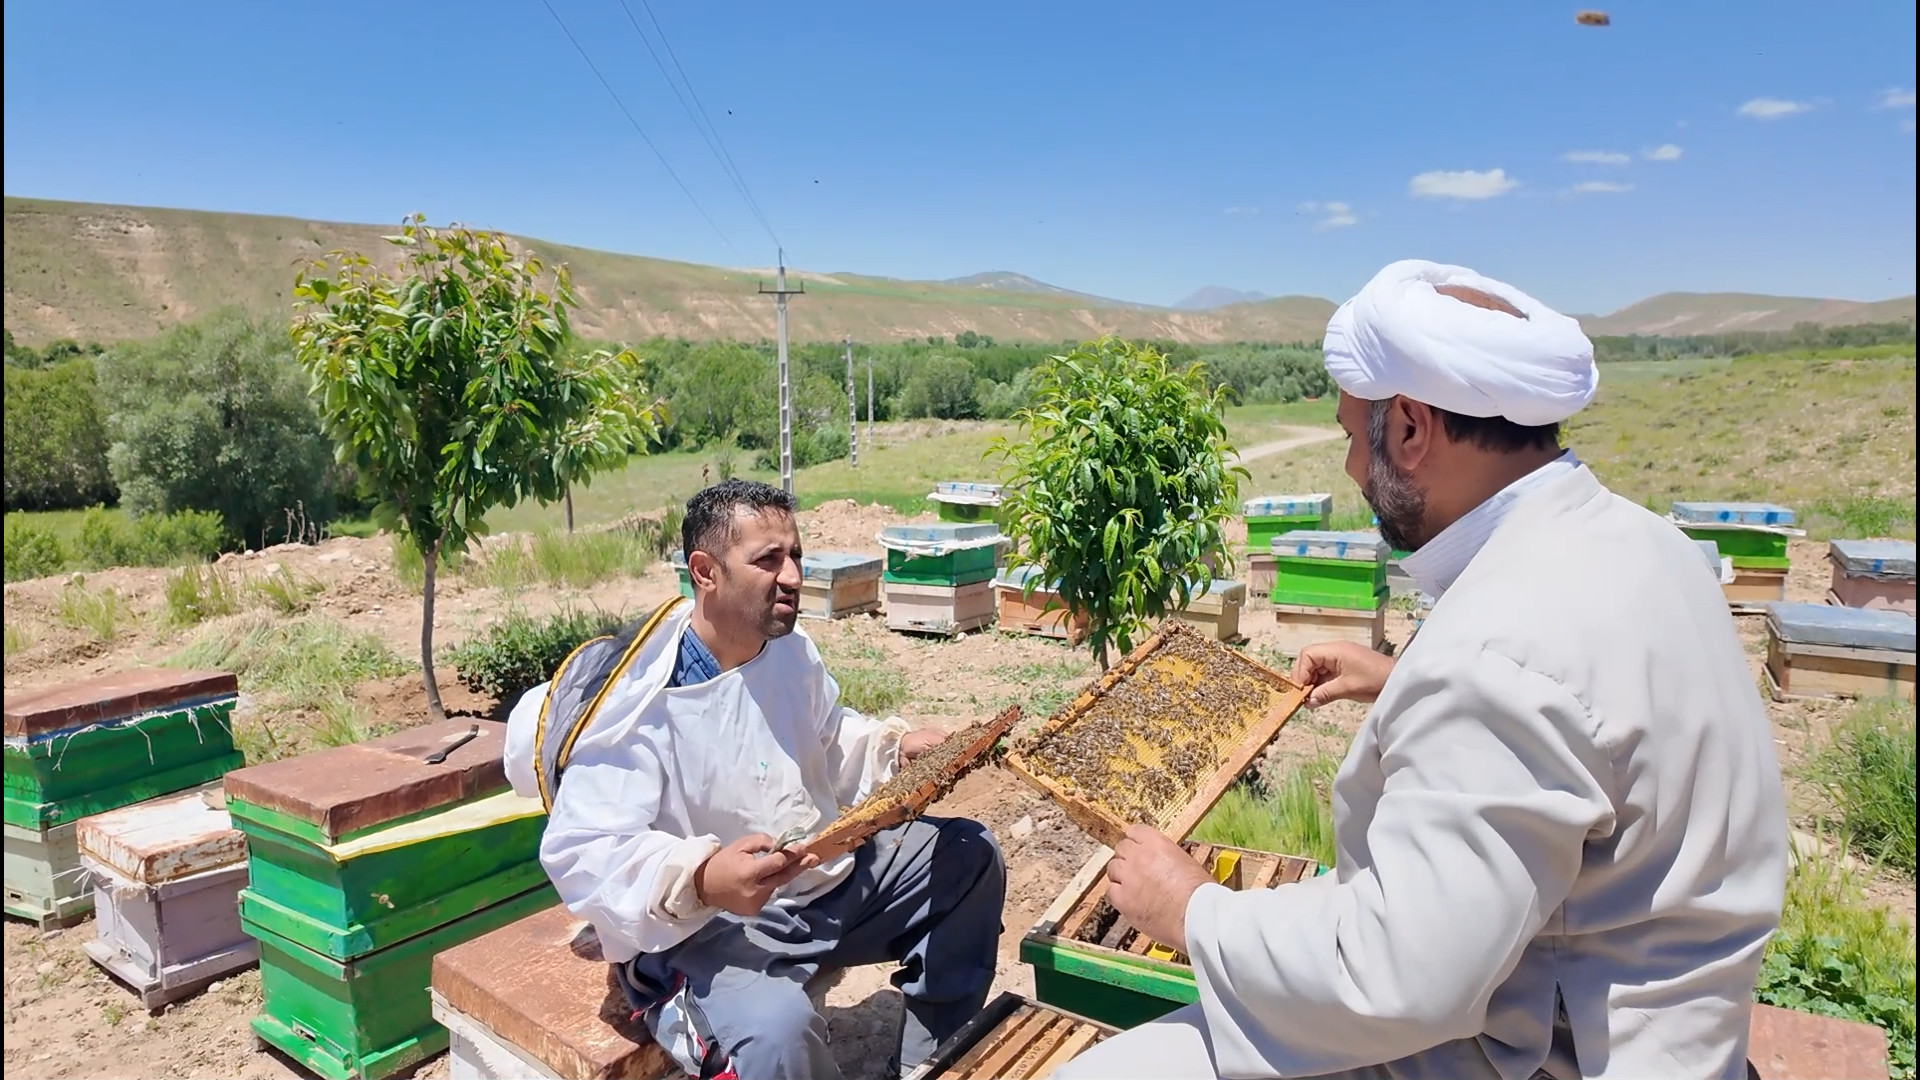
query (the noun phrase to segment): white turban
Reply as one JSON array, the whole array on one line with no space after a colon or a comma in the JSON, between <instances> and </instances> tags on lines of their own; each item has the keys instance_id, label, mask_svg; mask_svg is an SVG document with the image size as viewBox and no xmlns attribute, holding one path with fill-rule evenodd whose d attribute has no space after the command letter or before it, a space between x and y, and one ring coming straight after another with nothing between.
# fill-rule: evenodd
<instances>
[{"instance_id":1,"label":"white turban","mask_svg":"<svg viewBox=\"0 0 1920 1080\"><path fill-rule=\"evenodd\" d=\"M1324 365L1338 386L1352 396L1371 401L1401 396L1469 417L1502 416L1520 425L1537 426L1563 421L1589 403L1599 382L1592 346L1576 320L1556 312L1517 289L1465 268L1409 259L1388 265L1330 318L1323 345ZM1473 305L1435 291L1443 285L1463 286L1496 296L1527 316L1523 318Z\"/></svg>"}]
</instances>

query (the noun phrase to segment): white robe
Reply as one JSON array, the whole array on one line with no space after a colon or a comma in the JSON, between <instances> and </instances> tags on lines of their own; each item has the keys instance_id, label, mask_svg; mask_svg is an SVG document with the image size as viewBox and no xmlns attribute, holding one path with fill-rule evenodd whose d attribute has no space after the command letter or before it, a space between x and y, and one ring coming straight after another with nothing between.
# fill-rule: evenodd
<instances>
[{"instance_id":1,"label":"white robe","mask_svg":"<svg viewBox=\"0 0 1920 1080\"><path fill-rule=\"evenodd\" d=\"M617 962L673 946L693 933L719 910L700 904L692 884L695 869L721 845L756 832L777 837L792 827L816 831L893 775L898 741L908 726L897 718L878 722L838 703L838 688L803 630L769 642L756 658L701 685L666 687L693 605L682 605L655 634L573 747L539 848L543 865L569 911L593 924L607 960ZM537 798L533 746L538 713L548 687L544 683L525 694L510 716L504 753L507 775L517 793ZM831 890L852 869L850 854L805 872L776 893L773 905L801 906Z\"/></svg>"},{"instance_id":2,"label":"white robe","mask_svg":"<svg viewBox=\"0 0 1920 1080\"><path fill-rule=\"evenodd\" d=\"M1583 466L1537 485L1522 496L1432 611L1362 726L1333 784L1338 867L1312 884L1240 894L1209 884L1192 895L1185 923L1201 1003L1161 1023L1109 1041L1060 1076L1297 1076L1357 1071L1373 1076L1529 1076L1548 1061L1560 998L1582 1077L1743 1077L1751 996L1765 944L1778 922L1787 867L1787 824L1771 729L1722 594L1685 536L1644 509L1608 493Z\"/></svg>"}]
</instances>

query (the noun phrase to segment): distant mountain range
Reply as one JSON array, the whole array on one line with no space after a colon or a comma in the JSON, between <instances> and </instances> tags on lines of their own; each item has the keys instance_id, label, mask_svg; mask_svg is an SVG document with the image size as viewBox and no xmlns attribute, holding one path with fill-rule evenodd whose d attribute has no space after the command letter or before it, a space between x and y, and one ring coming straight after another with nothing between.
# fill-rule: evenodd
<instances>
[{"instance_id":1,"label":"distant mountain range","mask_svg":"<svg viewBox=\"0 0 1920 1080\"><path fill-rule=\"evenodd\" d=\"M294 273L305 262L339 247L390 258L379 238L394 228L229 213L62 202L5 197L4 319L6 328L24 344L65 337L106 342L147 335L231 303L260 312L287 310ZM828 274L788 269L807 291L789 304L790 332L796 340L897 340L973 331L1002 340L1061 342L1110 333L1197 343L1318 340L1335 303L1305 296L1271 298L1218 286L1204 287L1171 308L1127 302L1068 290L1007 270L942 281L912 281L849 273ZM569 263L583 304L575 322L586 335L630 341L659 334L704 339L762 340L775 332L774 306L755 291L771 270L729 269L519 239L550 260ZM1912 296L1877 303L1725 294L1672 294L1654 297L1607 316L1583 318L1591 333L1707 333L1733 329L1786 329L1801 321L1837 324L1911 319L1916 306Z\"/></svg>"}]
</instances>

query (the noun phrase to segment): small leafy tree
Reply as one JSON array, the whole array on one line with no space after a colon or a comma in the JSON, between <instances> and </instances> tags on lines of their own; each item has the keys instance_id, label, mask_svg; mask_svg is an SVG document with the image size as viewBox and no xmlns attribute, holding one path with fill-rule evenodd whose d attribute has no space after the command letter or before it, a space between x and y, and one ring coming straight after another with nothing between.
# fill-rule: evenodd
<instances>
[{"instance_id":1,"label":"small leafy tree","mask_svg":"<svg viewBox=\"0 0 1920 1080\"><path fill-rule=\"evenodd\" d=\"M1210 584L1214 565L1226 552L1224 527L1245 470L1232 467L1223 418L1224 392L1208 389L1204 369L1196 363L1178 370L1153 348L1108 337L1049 359L1032 378L1034 403L1015 417L1027 431L1024 441L996 440L991 452L1007 461L1007 527L1016 543L1015 564L1039 567L1038 581L1057 581L1062 604L1089 618L1089 640L1104 670L1112 645L1125 654L1149 622L1186 608L1193 594Z\"/></svg>"},{"instance_id":2,"label":"small leafy tree","mask_svg":"<svg viewBox=\"0 0 1920 1080\"><path fill-rule=\"evenodd\" d=\"M595 473L620 467L634 451L644 452L659 436L666 409L663 402L642 403L647 389L640 378L641 361L630 349L614 352L602 349L580 354L569 360L564 374L575 394L584 394L589 403L566 424L552 429L555 438L547 460L562 493L567 533L573 533L575 524L572 494L575 485L586 487Z\"/></svg>"},{"instance_id":3,"label":"small leafy tree","mask_svg":"<svg viewBox=\"0 0 1920 1080\"><path fill-rule=\"evenodd\" d=\"M440 556L463 551L470 538L486 534L485 514L527 498L551 502L563 496L562 472L550 460L559 437L601 408L594 368L567 359L568 309L577 305L565 266L551 274L534 255L516 252L503 235L458 228L434 229L416 214L388 242L401 249L400 268L391 275L362 254L337 250L296 278L294 338L300 360L312 378L323 425L336 442L338 455L380 499L372 516L423 555L421 666L431 715L444 717L433 664L435 576Z\"/></svg>"}]
</instances>

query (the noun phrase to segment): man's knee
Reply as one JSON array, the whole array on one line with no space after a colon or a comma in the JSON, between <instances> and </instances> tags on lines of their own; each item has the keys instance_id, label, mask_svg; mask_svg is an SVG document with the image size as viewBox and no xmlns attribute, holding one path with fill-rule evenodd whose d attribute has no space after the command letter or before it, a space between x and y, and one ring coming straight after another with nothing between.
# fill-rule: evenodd
<instances>
[{"instance_id":1,"label":"man's knee","mask_svg":"<svg viewBox=\"0 0 1920 1080\"><path fill-rule=\"evenodd\" d=\"M939 834L935 852L935 867L947 866L968 869L972 878L1003 891L1005 878L1005 858L991 830L977 821L963 818L942 819L938 824Z\"/></svg>"},{"instance_id":2,"label":"man's knee","mask_svg":"<svg viewBox=\"0 0 1920 1080\"><path fill-rule=\"evenodd\" d=\"M740 1076L767 1075L774 1076L807 1075L808 1064L826 1047L828 1025L801 984L771 979L755 990L725 1003L708 1000L709 1019L714 1020L722 1044ZM728 1013L723 1022L712 1013L723 1009Z\"/></svg>"}]
</instances>

